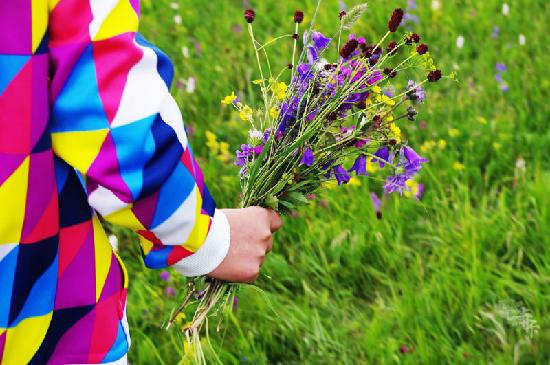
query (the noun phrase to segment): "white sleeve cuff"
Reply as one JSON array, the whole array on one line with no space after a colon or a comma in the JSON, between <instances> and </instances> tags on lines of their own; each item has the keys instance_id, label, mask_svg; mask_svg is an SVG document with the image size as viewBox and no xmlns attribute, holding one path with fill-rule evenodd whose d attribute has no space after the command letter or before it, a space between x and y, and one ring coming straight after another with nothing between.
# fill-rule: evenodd
<instances>
[{"instance_id":1,"label":"white sleeve cuff","mask_svg":"<svg viewBox=\"0 0 550 365\"><path fill-rule=\"evenodd\" d=\"M209 232L205 241L199 249L193 254L184 258L172 266L180 273L186 276L196 276L205 275L209 273L219 266L227 254L230 243L230 227L227 219L223 211L216 209L214 214Z\"/></svg>"}]
</instances>

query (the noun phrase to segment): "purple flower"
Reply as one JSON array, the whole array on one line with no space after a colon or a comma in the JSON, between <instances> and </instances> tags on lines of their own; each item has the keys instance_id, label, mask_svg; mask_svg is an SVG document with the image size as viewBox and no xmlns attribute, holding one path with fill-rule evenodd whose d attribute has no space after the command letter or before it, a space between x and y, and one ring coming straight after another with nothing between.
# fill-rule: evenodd
<instances>
[{"instance_id":1,"label":"purple flower","mask_svg":"<svg viewBox=\"0 0 550 365\"><path fill-rule=\"evenodd\" d=\"M386 88L382 89L383 94L390 98L393 98L395 95L395 88L392 86L388 86L390 87L384 87Z\"/></svg>"},{"instance_id":2,"label":"purple flower","mask_svg":"<svg viewBox=\"0 0 550 365\"><path fill-rule=\"evenodd\" d=\"M307 64L301 64L297 66L297 70L300 77L300 82L303 82L308 80L313 77L313 74L309 65Z\"/></svg>"},{"instance_id":3,"label":"purple flower","mask_svg":"<svg viewBox=\"0 0 550 365\"><path fill-rule=\"evenodd\" d=\"M260 145L253 147L252 152L253 150L253 153L257 155L261 154L262 150L263 152L264 145Z\"/></svg>"},{"instance_id":4,"label":"purple flower","mask_svg":"<svg viewBox=\"0 0 550 365\"><path fill-rule=\"evenodd\" d=\"M307 49L307 55L308 63L310 64L314 64L318 59L318 55L316 50L315 47L309 46Z\"/></svg>"},{"instance_id":5,"label":"purple flower","mask_svg":"<svg viewBox=\"0 0 550 365\"><path fill-rule=\"evenodd\" d=\"M379 72L381 71L376 71L367 79L367 83L368 85L372 85L383 79L385 77Z\"/></svg>"},{"instance_id":6,"label":"purple flower","mask_svg":"<svg viewBox=\"0 0 550 365\"><path fill-rule=\"evenodd\" d=\"M176 291L174 287L169 286L165 288L164 292L165 296L170 297L174 297L176 295Z\"/></svg>"},{"instance_id":7,"label":"purple flower","mask_svg":"<svg viewBox=\"0 0 550 365\"><path fill-rule=\"evenodd\" d=\"M316 48L319 52L326 48L330 42L332 38L325 37L321 32L315 31L311 33L311 37Z\"/></svg>"},{"instance_id":8,"label":"purple flower","mask_svg":"<svg viewBox=\"0 0 550 365\"><path fill-rule=\"evenodd\" d=\"M417 6L415 0L408 0L408 4L407 6L408 10L411 10L412 11L417 9Z\"/></svg>"},{"instance_id":9,"label":"purple flower","mask_svg":"<svg viewBox=\"0 0 550 365\"><path fill-rule=\"evenodd\" d=\"M406 175L401 175L395 174L397 175L392 175L388 177L384 186L384 191L387 195L388 194L395 192L399 192L400 194L407 188L406 185L406 181L410 178Z\"/></svg>"},{"instance_id":10,"label":"purple flower","mask_svg":"<svg viewBox=\"0 0 550 365\"><path fill-rule=\"evenodd\" d=\"M416 195L415 194L416 199L420 200L422 197L424 193L425 188L424 184L420 183L418 185L418 189Z\"/></svg>"},{"instance_id":11,"label":"purple flower","mask_svg":"<svg viewBox=\"0 0 550 365\"><path fill-rule=\"evenodd\" d=\"M509 87L506 83L502 83L500 87L501 91L505 92L509 91Z\"/></svg>"},{"instance_id":12,"label":"purple flower","mask_svg":"<svg viewBox=\"0 0 550 365\"><path fill-rule=\"evenodd\" d=\"M403 149L403 155L407 161L404 163L405 171L405 175L411 176L418 172L421 168L421 164L428 162L428 160L420 156L409 146L405 146Z\"/></svg>"},{"instance_id":13,"label":"purple flower","mask_svg":"<svg viewBox=\"0 0 550 365\"><path fill-rule=\"evenodd\" d=\"M503 83L504 82L501 74L499 73L498 72L495 76L495 80L499 83Z\"/></svg>"},{"instance_id":14,"label":"purple flower","mask_svg":"<svg viewBox=\"0 0 550 365\"><path fill-rule=\"evenodd\" d=\"M235 311L236 311L238 307L238 300L237 295L234 295L233 300L232 308L234 312Z\"/></svg>"},{"instance_id":15,"label":"purple flower","mask_svg":"<svg viewBox=\"0 0 550 365\"><path fill-rule=\"evenodd\" d=\"M162 271L159 276L160 276L160 279L164 281L169 281L170 279L170 273L167 271Z\"/></svg>"},{"instance_id":16,"label":"purple flower","mask_svg":"<svg viewBox=\"0 0 550 365\"><path fill-rule=\"evenodd\" d=\"M236 153L236 158L235 165L238 166L243 166L247 161L250 154L253 153L253 146L249 145L242 144L241 146L241 150L237 150Z\"/></svg>"},{"instance_id":17,"label":"purple flower","mask_svg":"<svg viewBox=\"0 0 550 365\"><path fill-rule=\"evenodd\" d=\"M380 219L382 218L381 209L381 201L375 192L371 192L371 194L370 195L373 206L376 213L377 218Z\"/></svg>"},{"instance_id":18,"label":"purple flower","mask_svg":"<svg viewBox=\"0 0 550 365\"><path fill-rule=\"evenodd\" d=\"M333 167L333 171L337 180L338 184L339 185L348 183L351 178L350 174L340 165L336 165L338 166Z\"/></svg>"},{"instance_id":19,"label":"purple flower","mask_svg":"<svg viewBox=\"0 0 550 365\"><path fill-rule=\"evenodd\" d=\"M497 39L499 35L500 29L497 25L493 26L492 37L493 39Z\"/></svg>"},{"instance_id":20,"label":"purple flower","mask_svg":"<svg viewBox=\"0 0 550 365\"><path fill-rule=\"evenodd\" d=\"M501 63L497 63L496 66L496 70L500 72L506 72L507 70L507 68L505 64Z\"/></svg>"},{"instance_id":21,"label":"purple flower","mask_svg":"<svg viewBox=\"0 0 550 365\"><path fill-rule=\"evenodd\" d=\"M417 85L413 80L409 80L408 82L407 89L407 93L410 99L413 100L417 100L420 102L424 102L426 95L425 91L422 87L421 85Z\"/></svg>"},{"instance_id":22,"label":"purple flower","mask_svg":"<svg viewBox=\"0 0 550 365\"><path fill-rule=\"evenodd\" d=\"M389 159L389 150L387 146L385 146L380 148L375 152L374 156L376 156L376 158L372 158L370 162L377 162L379 163L379 167L382 168L385 166L385 162L390 160Z\"/></svg>"},{"instance_id":23,"label":"purple flower","mask_svg":"<svg viewBox=\"0 0 550 365\"><path fill-rule=\"evenodd\" d=\"M355 142L354 147L358 148L362 148L362 147L370 142L370 140L368 139L359 139Z\"/></svg>"},{"instance_id":24,"label":"purple flower","mask_svg":"<svg viewBox=\"0 0 550 365\"><path fill-rule=\"evenodd\" d=\"M362 155L358 157L357 157L353 165L348 171L349 172L355 171L356 175L358 176L362 175L364 176L368 176L368 174L366 170L366 157Z\"/></svg>"},{"instance_id":25,"label":"purple flower","mask_svg":"<svg viewBox=\"0 0 550 365\"><path fill-rule=\"evenodd\" d=\"M309 167L310 166L314 163L314 156L313 152L309 147L305 147L300 163L304 165Z\"/></svg>"}]
</instances>

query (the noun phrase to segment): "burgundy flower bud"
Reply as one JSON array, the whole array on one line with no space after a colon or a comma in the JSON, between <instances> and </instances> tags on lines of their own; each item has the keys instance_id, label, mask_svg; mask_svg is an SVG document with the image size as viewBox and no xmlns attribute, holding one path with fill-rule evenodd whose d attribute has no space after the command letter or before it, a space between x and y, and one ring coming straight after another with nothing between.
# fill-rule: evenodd
<instances>
[{"instance_id":1,"label":"burgundy flower bud","mask_svg":"<svg viewBox=\"0 0 550 365\"><path fill-rule=\"evenodd\" d=\"M392 68L385 68L383 71L385 75L386 75L390 78L392 78L396 76L397 72Z\"/></svg>"},{"instance_id":2,"label":"burgundy flower bud","mask_svg":"<svg viewBox=\"0 0 550 365\"><path fill-rule=\"evenodd\" d=\"M287 66L288 69L292 69L293 67L293 66L290 62Z\"/></svg>"},{"instance_id":3,"label":"burgundy flower bud","mask_svg":"<svg viewBox=\"0 0 550 365\"><path fill-rule=\"evenodd\" d=\"M356 39L351 39L344 45L340 51L340 56L345 59L349 57L356 49L358 47L359 43Z\"/></svg>"},{"instance_id":4,"label":"burgundy flower bud","mask_svg":"<svg viewBox=\"0 0 550 365\"><path fill-rule=\"evenodd\" d=\"M294 22L297 23L302 23L302 22L304 18L304 13L302 11L298 10L296 10L294 14Z\"/></svg>"},{"instance_id":5,"label":"burgundy flower bud","mask_svg":"<svg viewBox=\"0 0 550 365\"><path fill-rule=\"evenodd\" d=\"M332 69L332 65L329 63L328 63L324 65L324 70L329 71Z\"/></svg>"},{"instance_id":6,"label":"burgundy flower bud","mask_svg":"<svg viewBox=\"0 0 550 365\"><path fill-rule=\"evenodd\" d=\"M244 17L248 23L252 23L254 21L255 17L256 14L255 14L254 10L250 9L246 9L244 13Z\"/></svg>"},{"instance_id":7,"label":"burgundy flower bud","mask_svg":"<svg viewBox=\"0 0 550 365\"><path fill-rule=\"evenodd\" d=\"M300 37L299 36L297 33L294 33L292 36L293 39L296 40Z\"/></svg>"},{"instance_id":8,"label":"burgundy flower bud","mask_svg":"<svg viewBox=\"0 0 550 365\"><path fill-rule=\"evenodd\" d=\"M417 49L418 54L422 55L428 52L429 49L427 45L423 43L418 46Z\"/></svg>"},{"instance_id":9,"label":"burgundy flower bud","mask_svg":"<svg viewBox=\"0 0 550 365\"><path fill-rule=\"evenodd\" d=\"M339 19L342 20L342 19L346 14L347 13L343 10L341 11L340 11L339 15Z\"/></svg>"},{"instance_id":10,"label":"burgundy flower bud","mask_svg":"<svg viewBox=\"0 0 550 365\"><path fill-rule=\"evenodd\" d=\"M419 43L420 39L420 36L416 33L412 33L411 35L407 37L406 42L406 44Z\"/></svg>"},{"instance_id":11,"label":"burgundy flower bud","mask_svg":"<svg viewBox=\"0 0 550 365\"><path fill-rule=\"evenodd\" d=\"M373 45L373 53L375 54L379 54L379 56L382 52L382 48L379 46Z\"/></svg>"},{"instance_id":12,"label":"burgundy flower bud","mask_svg":"<svg viewBox=\"0 0 550 365\"><path fill-rule=\"evenodd\" d=\"M393 41L387 45L387 46L386 50L389 55L392 55L396 53L397 46L397 42Z\"/></svg>"},{"instance_id":13,"label":"burgundy flower bud","mask_svg":"<svg viewBox=\"0 0 550 365\"><path fill-rule=\"evenodd\" d=\"M362 100L364 101L360 101L356 103L356 107L361 110L366 109L366 101Z\"/></svg>"},{"instance_id":14,"label":"burgundy flower bud","mask_svg":"<svg viewBox=\"0 0 550 365\"><path fill-rule=\"evenodd\" d=\"M442 74L441 70L435 70L430 72L429 71L427 78L429 82L435 82L442 78Z\"/></svg>"},{"instance_id":15,"label":"burgundy flower bud","mask_svg":"<svg viewBox=\"0 0 550 365\"><path fill-rule=\"evenodd\" d=\"M388 28L390 32L395 32L399 26L403 19L404 13L404 11L400 8L396 8L393 12L391 17L388 23Z\"/></svg>"},{"instance_id":16,"label":"burgundy flower bud","mask_svg":"<svg viewBox=\"0 0 550 365\"><path fill-rule=\"evenodd\" d=\"M393 146L397 144L397 140L393 139L390 139L389 142L390 145Z\"/></svg>"}]
</instances>

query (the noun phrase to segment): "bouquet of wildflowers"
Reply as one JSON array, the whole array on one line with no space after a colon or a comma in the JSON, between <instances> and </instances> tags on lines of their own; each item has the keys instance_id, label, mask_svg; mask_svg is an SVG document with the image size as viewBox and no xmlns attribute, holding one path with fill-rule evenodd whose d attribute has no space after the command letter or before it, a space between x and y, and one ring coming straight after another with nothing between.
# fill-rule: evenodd
<instances>
[{"instance_id":1,"label":"bouquet of wildflowers","mask_svg":"<svg viewBox=\"0 0 550 365\"><path fill-rule=\"evenodd\" d=\"M296 53L303 13L297 10L294 15L295 33L287 36L294 39L292 63L277 76L272 75L266 48L281 37L262 45L255 39L252 25L255 18L254 10L246 10L245 15L261 79L252 82L260 86L263 104L257 108L246 105L233 93L223 99L221 103L235 107L241 118L250 124L249 140L236 152L236 165L240 167L243 207L257 205L271 208L280 213L287 213L299 206L308 204L308 197L322 187L325 182L335 180L338 185L346 184L353 174L367 176L367 164L375 164L390 171L383 187L386 193L403 192L408 188L407 182L418 172L427 160L417 154L404 138L397 123L403 120L415 121L417 104L425 101L424 84L442 79L442 73L435 65L426 45L416 33L396 33L404 15L403 9L395 9L389 21L387 33L377 42L345 33L361 17L367 6L363 4L340 14L340 28L331 38L311 28L303 33L303 50L297 60ZM193 319L184 326L184 332L196 351L198 330L210 311L231 307L237 286L216 280L205 282L200 291L191 281L189 293L182 306L174 315L171 322L183 308L194 301L197 306ZM416 75L416 80L405 79L402 89L394 86L401 75ZM337 48L339 57L331 61L324 59L330 48ZM285 83L281 77L289 74L289 84Z\"/></svg>"}]
</instances>

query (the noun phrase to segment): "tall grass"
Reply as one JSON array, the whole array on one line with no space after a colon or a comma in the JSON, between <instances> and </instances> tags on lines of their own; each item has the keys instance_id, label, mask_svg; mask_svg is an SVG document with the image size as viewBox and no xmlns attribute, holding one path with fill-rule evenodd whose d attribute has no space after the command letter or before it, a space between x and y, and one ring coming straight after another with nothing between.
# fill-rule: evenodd
<instances>
[{"instance_id":1,"label":"tall grass","mask_svg":"<svg viewBox=\"0 0 550 365\"><path fill-rule=\"evenodd\" d=\"M445 70L458 69L461 84L440 83L428 94L429 104L416 121L405 126L406 135L417 147L424 143L424 154L431 160L419 178L427 187L422 201L396 197L383 198L382 219L377 221L368 193L378 185L362 179L360 185L331 190L287 220L277 236L273 252L268 256L257 288L249 287L239 293L236 309L227 321L211 323L206 346L210 363L217 359L225 364L550 364L550 133L547 126L550 113L550 49L548 43L550 3L543 0L510 0L510 15L502 15L502 1L442 1L440 10L433 10L431 1L417 0L418 30ZM246 127L231 110L220 107L220 99L234 89L250 100L260 101L250 82L257 77L242 15L242 1L181 0L175 11L166 0L143 1L141 32L174 59L177 79L196 79L196 90L191 94L176 85L172 88L190 128L192 144L201 161L210 188L219 206L237 206L238 198L237 168L207 146L205 131L210 131L235 150L245 138ZM160 280L158 271L144 269L134 236L113 227L121 239L121 252L130 273L129 312L133 343L129 353L132 364L185 364L183 340L178 331L161 328L183 293L186 281L172 272L170 283ZM297 7L312 15L316 1L257 1L249 1L258 14L255 24L258 39L293 32L292 14ZM363 20L351 30L369 39L378 39L394 6L407 7L406 1L372 1ZM499 316L497 305L503 301L518 301L529 311L541 329L531 339L522 328ZM335 29L339 7L337 0L324 0L317 22L319 29ZM293 45L289 39L272 48L272 63L281 67L289 63ZM502 92L495 78L497 61L506 64L508 70L502 75L510 90ZM163 294L167 285L177 289L176 298ZM457 36L465 37L464 48L456 48ZM497 39L492 38L493 26L501 28ZM182 25L173 23L176 14L182 15ZM525 46L518 43L520 33L526 37ZM189 58L184 57L182 47L188 47Z\"/></svg>"}]
</instances>

